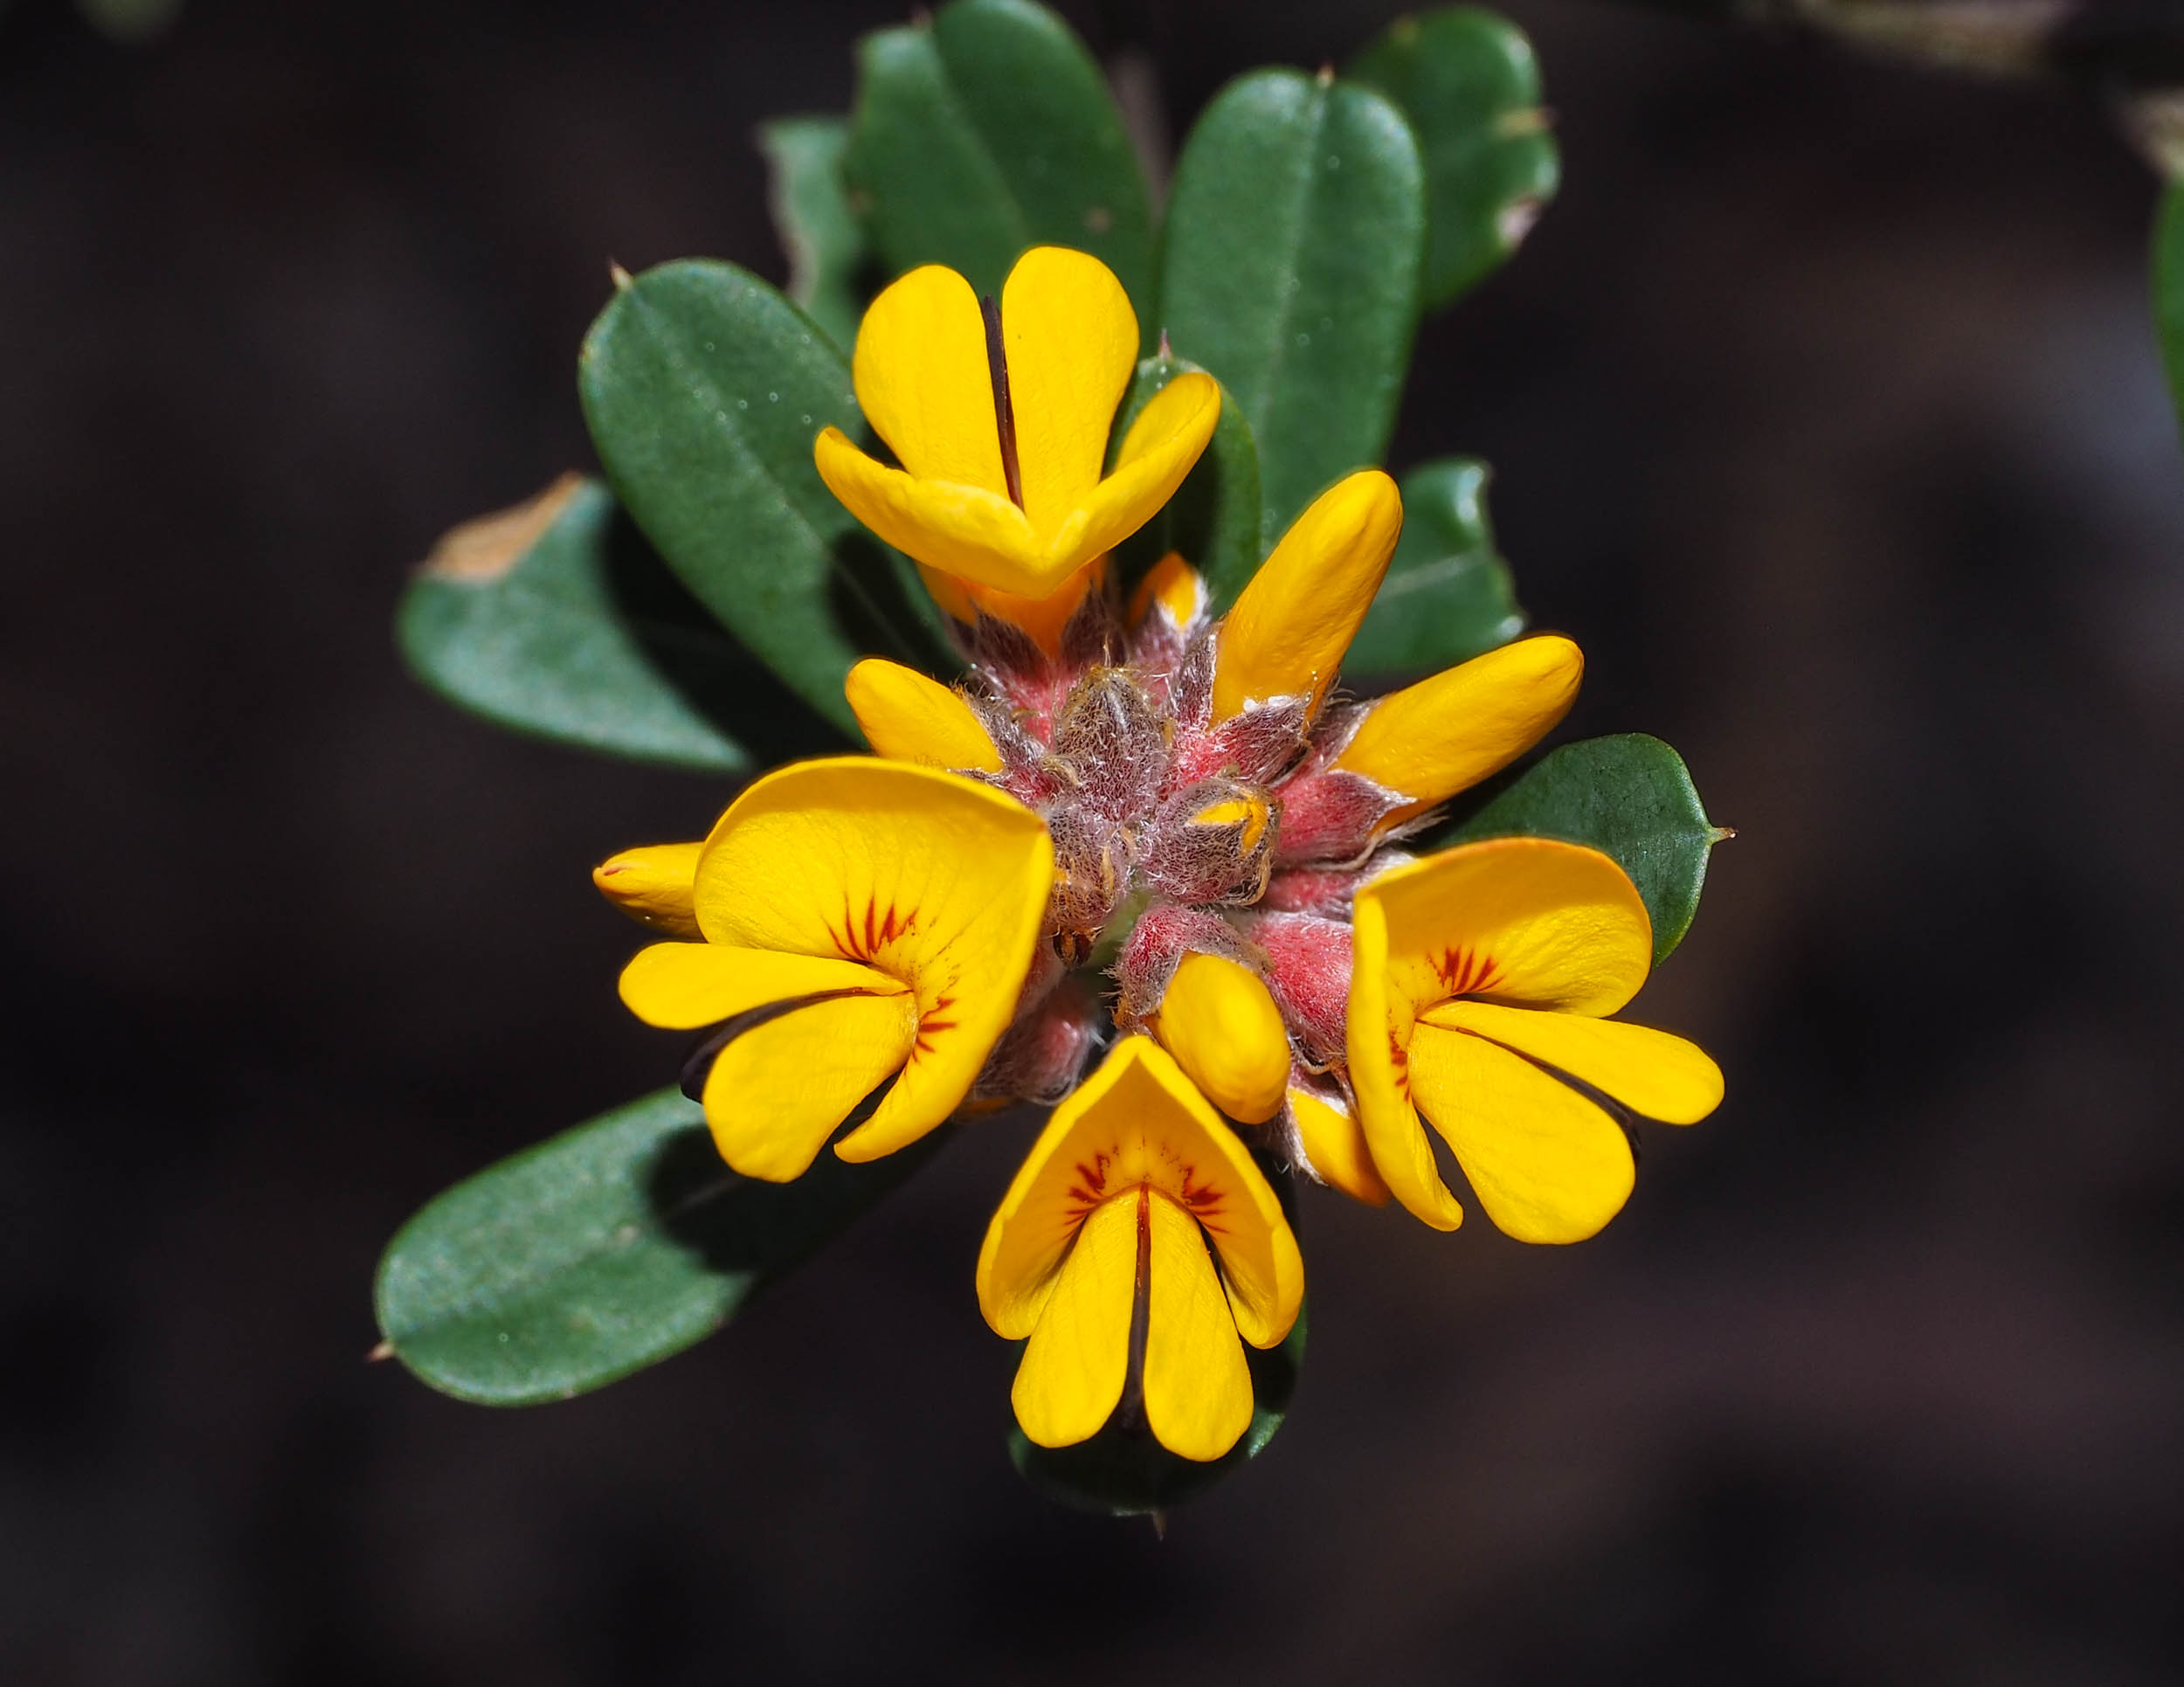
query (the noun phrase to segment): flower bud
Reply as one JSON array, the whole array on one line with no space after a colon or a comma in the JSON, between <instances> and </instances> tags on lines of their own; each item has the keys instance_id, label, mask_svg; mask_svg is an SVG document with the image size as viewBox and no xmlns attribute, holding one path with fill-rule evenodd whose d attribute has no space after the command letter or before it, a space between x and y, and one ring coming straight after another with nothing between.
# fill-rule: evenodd
<instances>
[{"instance_id":1,"label":"flower bud","mask_svg":"<svg viewBox=\"0 0 2184 1687\"><path fill-rule=\"evenodd\" d=\"M1280 1110L1292 1060L1282 1016L1265 985L1248 966L1223 956L1193 951L1179 963L1148 1027L1210 1101L1231 1117L1246 1124L1263 1123Z\"/></svg>"},{"instance_id":2,"label":"flower bud","mask_svg":"<svg viewBox=\"0 0 2184 1687\"><path fill-rule=\"evenodd\" d=\"M694 940L702 937L694 907L694 883L702 842L691 842L644 847L622 852L593 870L594 884L611 903L634 920L670 937Z\"/></svg>"},{"instance_id":3,"label":"flower bud","mask_svg":"<svg viewBox=\"0 0 2184 1687\"><path fill-rule=\"evenodd\" d=\"M1306 914L1276 914L1254 916L1248 921L1248 936L1266 954L1265 980L1289 1025L1295 1029L1306 1056L1316 1065L1327 1066L1344 1060L1346 1049L1348 1003L1352 966L1352 930L1348 922Z\"/></svg>"},{"instance_id":4,"label":"flower bud","mask_svg":"<svg viewBox=\"0 0 2184 1687\"><path fill-rule=\"evenodd\" d=\"M1162 891L1182 902L1252 902L1262 889L1270 867L1274 830L1269 800L1261 790L1230 778L1202 781L1169 799L1158 811L1144 865L1145 876Z\"/></svg>"},{"instance_id":5,"label":"flower bud","mask_svg":"<svg viewBox=\"0 0 2184 1687\"><path fill-rule=\"evenodd\" d=\"M1089 990L1075 977L1063 977L1032 1010L1016 1022L1002 1038L976 1082L973 1100L1001 1104L1022 1099L1044 1103L1058 1101L1074 1087L1098 1037L1099 1006Z\"/></svg>"},{"instance_id":6,"label":"flower bud","mask_svg":"<svg viewBox=\"0 0 2184 1687\"><path fill-rule=\"evenodd\" d=\"M853 667L845 681L845 696L874 752L887 759L917 763L951 771L1001 771L1004 764L992 739L968 702L957 692L905 666L879 658L867 658Z\"/></svg>"},{"instance_id":7,"label":"flower bud","mask_svg":"<svg viewBox=\"0 0 2184 1687\"><path fill-rule=\"evenodd\" d=\"M1296 1074L1285 1095L1286 1121L1300 1164L1317 1180L1367 1205L1384 1206L1392 1194L1371 1158L1361 1126L1340 1086L1325 1078L1315 1078L1301 1071Z\"/></svg>"},{"instance_id":8,"label":"flower bud","mask_svg":"<svg viewBox=\"0 0 2184 1687\"><path fill-rule=\"evenodd\" d=\"M1401 526L1401 499L1393 481L1378 469L1352 474L1324 494L1297 518L1230 610L1220 626L1213 694L1213 719L1222 723L1276 698L1303 698L1315 713L1337 676L1342 660L1384 577Z\"/></svg>"},{"instance_id":9,"label":"flower bud","mask_svg":"<svg viewBox=\"0 0 2184 1687\"><path fill-rule=\"evenodd\" d=\"M1402 800L1387 812L1384 826L1400 824L1480 781L1515 760L1562 719L1575 700L1583 673L1583 658L1576 644L1559 636L1545 635L1517 640L1367 705L1330 766L1401 795Z\"/></svg>"}]
</instances>

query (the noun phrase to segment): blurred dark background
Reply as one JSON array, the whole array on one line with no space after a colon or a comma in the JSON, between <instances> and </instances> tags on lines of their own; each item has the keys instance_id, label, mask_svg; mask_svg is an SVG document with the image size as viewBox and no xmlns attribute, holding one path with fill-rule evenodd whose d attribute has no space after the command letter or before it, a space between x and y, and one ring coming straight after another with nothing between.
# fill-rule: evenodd
<instances>
[{"instance_id":1,"label":"blurred dark background","mask_svg":"<svg viewBox=\"0 0 2184 1687\"><path fill-rule=\"evenodd\" d=\"M443 529L592 461L572 391L576 344L621 263L715 253L781 275L750 129L768 114L846 105L854 34L900 18L888 5L192 1L162 39L124 49L53 0L10 0L0 36L0 1678L10 1684L710 1684L727 1681L2154 1683L2184 1677L2184 458L2155 364L2142 272L2152 178L2067 93L1972 83L1572 0L1510 0L1541 48L1567 184L1517 261L1422 336L1395 460L1475 451L1496 463L1496 517L1536 620L1580 638L1592 670L1572 732L1651 729L1684 750L1717 819L1734 825L1691 937L1639 1006L1721 1056L1731 1099L1702 1128L1649 1136L1637 1197L1598 1242L1558 1252L1309 1200L1313 1347L1290 1423L1261 1461L1154 1532L1054 1510L1019 1484L1002 1451L1011 1353L978 1321L971 1265L1026 1125L981 1130L719 1340L585 1400L504 1415L449 1402L365 1355L377 1251L422 1200L483 1163L665 1080L679 1052L619 1010L612 981L634 934L593 900L585 869L619 846L700 831L724 790L515 741L453 713L404 676L387 626L405 571ZM1150 54L1172 135L1223 78L1258 62L1339 60L1393 7L1131 3L1066 8L1102 55Z\"/></svg>"}]
</instances>

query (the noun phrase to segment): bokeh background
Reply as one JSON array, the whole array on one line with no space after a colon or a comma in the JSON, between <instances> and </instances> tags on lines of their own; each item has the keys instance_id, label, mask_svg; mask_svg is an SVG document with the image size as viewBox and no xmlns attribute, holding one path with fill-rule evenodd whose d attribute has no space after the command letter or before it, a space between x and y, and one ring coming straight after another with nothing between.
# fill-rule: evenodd
<instances>
[{"instance_id":1,"label":"bokeh background","mask_svg":"<svg viewBox=\"0 0 2184 1687\"><path fill-rule=\"evenodd\" d=\"M664 1081L679 1051L620 1013L612 982L634 933L592 899L587 867L627 842L696 833L725 791L515 740L452 712L404 677L387 628L405 572L443 529L592 461L572 391L574 349L619 262L725 255L779 277L753 124L847 101L852 37L900 17L886 4L195 0L156 43L116 46L57 0L12 0L0 18L0 1677L19 1687L799 1682L2156 1683L2184 1676L2184 456L2155 365L2142 268L2153 183L2088 106L2059 91L1974 84L1575 0L1509 0L1541 48L1567 184L1517 261L1422 336L1394 461L1465 450L1494 461L1498 529L1535 620L1581 639L1592 668L1571 733L1646 729L1676 743L1728 825L1697 927L1641 1006L1718 1053L1731 1099L1699 1129L1648 1135L1637 1197L1599 1241L1554 1252L1309 1199L1312 1347L1291 1421L1263 1459L1154 1531L1052 1509L1019 1484L1002 1451L1011 1352L982 1328L970 1288L978 1237L1029 1124L984 1126L718 1340L587 1400L514 1414L458 1406L365 1356L377 1251L422 1200L485 1162ZM1393 6L1129 1L1064 10L1154 96L1172 135L1225 77L1260 62L1339 60Z\"/></svg>"}]
</instances>

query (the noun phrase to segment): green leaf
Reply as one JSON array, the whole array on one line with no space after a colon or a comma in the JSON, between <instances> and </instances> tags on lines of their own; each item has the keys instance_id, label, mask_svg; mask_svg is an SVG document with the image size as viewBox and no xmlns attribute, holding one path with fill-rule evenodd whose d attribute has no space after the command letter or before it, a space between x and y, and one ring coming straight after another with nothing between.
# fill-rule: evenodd
<instances>
[{"instance_id":1,"label":"green leaf","mask_svg":"<svg viewBox=\"0 0 2184 1687\"><path fill-rule=\"evenodd\" d=\"M739 736L764 743L770 750L818 748L817 723L688 596L617 508L601 483L570 474L520 508L468 523L446 536L404 592L397 618L397 640L415 674L440 695L498 724L531 735L623 757L718 773L746 772L756 760Z\"/></svg>"},{"instance_id":2,"label":"green leaf","mask_svg":"<svg viewBox=\"0 0 2184 1687\"><path fill-rule=\"evenodd\" d=\"M485 1170L434 1199L398 1231L381 1261L375 1292L379 1328L393 1355L431 1386L473 1403L514 1407L564 1399L602 1386L681 1351L729 1322L754 1292L808 1256L929 1158L941 1135L870 1165L851 1165L824 1151L805 1177L784 1186L741 1179L721 1162L696 1105L672 1089L627 1104Z\"/></svg>"},{"instance_id":3,"label":"green leaf","mask_svg":"<svg viewBox=\"0 0 2184 1687\"><path fill-rule=\"evenodd\" d=\"M1152 252L1149 198L1142 172L1104 78L1083 45L1055 13L1026 0L952 0L928 23L877 31L859 43L860 83L846 170L862 197L873 238L891 274L933 262L963 272L979 293L997 295L1014 259L1028 246L1049 243L1088 252L1105 261L1129 291L1150 344Z\"/></svg>"},{"instance_id":4,"label":"green leaf","mask_svg":"<svg viewBox=\"0 0 2184 1687\"><path fill-rule=\"evenodd\" d=\"M1286 1339L1271 1350L1244 1349L1254 1389L1253 1419L1237 1445L1220 1459L1204 1463L1185 1460L1163 1448L1142 1424L1126 1427L1112 1422L1087 1442L1062 1448L1046 1448L1032 1443L1019 1427L1010 1429L1009 1455L1020 1474L1045 1497L1097 1515L1129 1516L1160 1513L1204 1491L1262 1451L1283 1422L1294 1391L1306 1342L1306 1315L1303 1309Z\"/></svg>"},{"instance_id":5,"label":"green leaf","mask_svg":"<svg viewBox=\"0 0 2184 1687\"><path fill-rule=\"evenodd\" d=\"M1423 300L1428 309L1448 306L1511 256L1559 185L1559 152L1543 106L1537 59L1524 32L1496 12L1475 6L1455 6L1398 19L1357 55L1349 73L1398 101L1418 136L1425 168L1429 219Z\"/></svg>"},{"instance_id":6,"label":"green leaf","mask_svg":"<svg viewBox=\"0 0 2184 1687\"><path fill-rule=\"evenodd\" d=\"M1358 85L1274 68L1231 82L1197 120L1177 165L1165 229L1159 317L1175 352L1216 374L1241 407L1257 447L1263 498L1262 533L1271 543L1333 479L1381 459L1393 425L1418 312L1426 212L1418 147L1400 111L1379 93Z\"/></svg>"},{"instance_id":7,"label":"green leaf","mask_svg":"<svg viewBox=\"0 0 2184 1687\"><path fill-rule=\"evenodd\" d=\"M791 266L787 294L844 350L853 347L866 298L862 284L874 262L864 228L853 211L842 169L849 134L847 119L836 116L802 116L772 120L759 126L757 141L770 167L770 205Z\"/></svg>"},{"instance_id":8,"label":"green leaf","mask_svg":"<svg viewBox=\"0 0 2184 1687\"><path fill-rule=\"evenodd\" d=\"M683 583L758 657L828 721L855 730L840 688L850 665L871 653L947 672L931 633L936 614L907 562L870 536L823 485L812 460L812 439L827 425L865 437L845 357L812 321L766 283L731 264L681 259L623 280L585 338L578 383L590 429L617 494Z\"/></svg>"},{"instance_id":9,"label":"green leaf","mask_svg":"<svg viewBox=\"0 0 2184 1687\"><path fill-rule=\"evenodd\" d=\"M1215 614L1224 612L1263 558L1260 524L1261 499L1256 453L1248 425L1233 398L1224 391L1220 418L1208 448L1166 506L1119 550L1118 564L1125 589L1170 550L1178 552L1206 579ZM1110 444L1109 463L1140 411L1175 376L1198 367L1180 359L1155 357L1141 362L1118 413Z\"/></svg>"},{"instance_id":10,"label":"green leaf","mask_svg":"<svg viewBox=\"0 0 2184 1687\"><path fill-rule=\"evenodd\" d=\"M1731 833L1711 825L1684 763L1669 745L1646 735L1628 733L1561 745L1521 771L1503 776L1482 789L1485 799L1475 812L1432 839L1433 847L1508 835L1545 836L1591 846L1616 859L1635 882L1652 920L1655 965L1676 948L1695 916L1711 847Z\"/></svg>"},{"instance_id":11,"label":"green leaf","mask_svg":"<svg viewBox=\"0 0 2184 1687\"><path fill-rule=\"evenodd\" d=\"M2184 181L2170 186L2164 195L2156 222L2153 252L2153 290L2155 315L2167 376L2181 413L2184 416Z\"/></svg>"},{"instance_id":12,"label":"green leaf","mask_svg":"<svg viewBox=\"0 0 2184 1687\"><path fill-rule=\"evenodd\" d=\"M1450 459L1419 466L1401 477L1404 527L1386 576L1344 660L1345 672L1358 677L1443 669L1504 644L1523 630L1526 617L1516 601L1508 568L1495 549L1484 495L1490 471L1476 459Z\"/></svg>"}]
</instances>

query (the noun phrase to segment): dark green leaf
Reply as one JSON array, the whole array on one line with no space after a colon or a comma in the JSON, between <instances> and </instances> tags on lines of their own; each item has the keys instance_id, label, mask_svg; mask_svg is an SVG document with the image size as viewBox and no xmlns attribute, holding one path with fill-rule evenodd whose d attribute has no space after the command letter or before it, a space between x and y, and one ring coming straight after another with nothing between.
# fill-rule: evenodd
<instances>
[{"instance_id":1,"label":"dark green leaf","mask_svg":"<svg viewBox=\"0 0 2184 1687\"><path fill-rule=\"evenodd\" d=\"M1130 292L1150 344L1152 248L1148 197L1141 169L1102 75L1083 45L1055 13L1024 0L952 0L928 23L878 31L860 43L860 85L847 168L889 273L937 262L965 273L977 291L997 295L1014 259L1031 245L1053 244L1088 252L1105 261Z\"/></svg>"},{"instance_id":2,"label":"dark green leaf","mask_svg":"<svg viewBox=\"0 0 2184 1687\"><path fill-rule=\"evenodd\" d=\"M2181 412L2184 414L2184 181L2169 186L2164 196L2156 223L2153 259L2153 287L2155 315L2169 382Z\"/></svg>"},{"instance_id":3,"label":"dark green leaf","mask_svg":"<svg viewBox=\"0 0 2184 1687\"><path fill-rule=\"evenodd\" d=\"M1496 551L1483 496L1490 471L1477 460L1453 459L1421 465L1401 477L1404 526L1386 577L1344 660L1345 671L1356 677L1443 669L1507 642L1526 624L1505 563Z\"/></svg>"},{"instance_id":4,"label":"dark green leaf","mask_svg":"<svg viewBox=\"0 0 2184 1687\"><path fill-rule=\"evenodd\" d=\"M864 228L852 210L842 167L848 140L848 120L833 115L775 119L760 126L757 138L770 166L770 205L791 266L787 294L844 350L852 348L865 302L860 285L873 262Z\"/></svg>"},{"instance_id":5,"label":"dark green leaf","mask_svg":"<svg viewBox=\"0 0 2184 1687\"><path fill-rule=\"evenodd\" d=\"M812 461L812 439L827 424L864 438L846 359L810 320L767 284L731 264L682 259L624 280L587 335L580 364L580 390L593 438L617 494L682 581L750 649L824 716L848 731L855 729L840 688L849 666L873 653L930 667L943 662L930 637L934 612L906 562L867 534L826 488Z\"/></svg>"},{"instance_id":6,"label":"dark green leaf","mask_svg":"<svg viewBox=\"0 0 2184 1687\"><path fill-rule=\"evenodd\" d=\"M1386 93L1402 107L1418 137L1425 167L1429 221L1423 301L1428 308L1445 308L1511 256L1559 183L1559 156L1541 100L1538 63L1524 33L1497 13L1476 6L1454 6L1396 20L1355 59L1349 73Z\"/></svg>"},{"instance_id":7,"label":"dark green leaf","mask_svg":"<svg viewBox=\"0 0 2184 1687\"><path fill-rule=\"evenodd\" d=\"M1306 1338L1306 1316L1303 1309L1285 1341L1270 1350L1245 1349L1254 1389L1253 1420L1237 1445L1220 1459L1203 1463L1184 1459L1165 1449L1142 1424L1129 1428L1112 1422L1089 1441L1064 1448L1045 1448L1032 1443L1019 1428L1011 1428L1009 1448L1013 1463L1038 1492L1061 1504L1099 1515L1130 1516L1165 1511L1205 1490L1263 1450L1285 1419L1302 1361Z\"/></svg>"},{"instance_id":8,"label":"dark green leaf","mask_svg":"<svg viewBox=\"0 0 2184 1687\"><path fill-rule=\"evenodd\" d=\"M853 1166L824 1151L805 1177L785 1186L743 1179L721 1162L696 1105L671 1089L625 1105L491 1167L441 1194L416 1214L388 1245L375 1289L379 1329L395 1357L432 1387L474 1403L514 1406L563 1399L604 1385L680 1352L723 1325L755 1291L806 1257L929 1158L941 1136L877 1162Z\"/></svg>"},{"instance_id":9,"label":"dark green leaf","mask_svg":"<svg viewBox=\"0 0 2184 1687\"><path fill-rule=\"evenodd\" d=\"M1521 771L1505 775L1486 787L1482 805L1433 839L1434 847L1505 835L1546 836L1588 845L1614 858L1633 879L1652 920L1655 964L1665 959L1687 932L1697 909L1711 847L1729 833L1711 826L1684 764L1669 745L1647 735L1626 734L1585 740L1559 747Z\"/></svg>"},{"instance_id":10,"label":"dark green leaf","mask_svg":"<svg viewBox=\"0 0 2184 1687\"><path fill-rule=\"evenodd\" d=\"M1262 535L1271 543L1322 488L1346 472L1379 462L1393 427L1417 317L1426 213L1417 145L1400 111L1379 93L1355 84L1267 69L1230 83L1198 119L1178 160L1165 228L1159 317L1175 352L1216 374L1241 409L1257 448L1263 499Z\"/></svg>"},{"instance_id":11,"label":"dark green leaf","mask_svg":"<svg viewBox=\"0 0 2184 1687\"><path fill-rule=\"evenodd\" d=\"M501 726L623 757L723 773L825 747L832 736L684 591L598 481L570 474L521 508L464 525L445 538L405 592L397 616L397 640L415 673L443 695Z\"/></svg>"},{"instance_id":12,"label":"dark green leaf","mask_svg":"<svg viewBox=\"0 0 2184 1687\"><path fill-rule=\"evenodd\" d=\"M1220 415L1209 446L1171 500L1139 533L1120 548L1118 563L1126 587L1169 551L1178 551L1206 578L1215 614L1224 612L1261 561L1260 487L1256 453L1249 429L1234 401L1224 391ZM1181 360L1152 358L1141 363L1119 411L1110 443L1110 461L1144 406L1177 375L1198 367Z\"/></svg>"}]
</instances>

